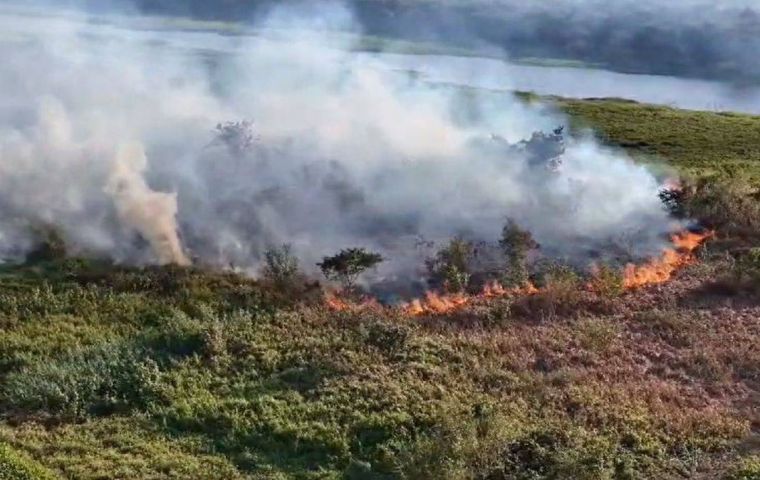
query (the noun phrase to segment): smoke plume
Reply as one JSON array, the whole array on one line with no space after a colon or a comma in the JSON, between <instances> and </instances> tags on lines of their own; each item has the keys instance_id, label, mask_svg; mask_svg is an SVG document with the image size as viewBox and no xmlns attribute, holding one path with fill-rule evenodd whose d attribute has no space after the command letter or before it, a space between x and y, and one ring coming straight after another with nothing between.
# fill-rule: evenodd
<instances>
[{"instance_id":1,"label":"smoke plume","mask_svg":"<svg viewBox=\"0 0 760 480\"><path fill-rule=\"evenodd\" d=\"M106 192L113 197L118 217L122 224L137 231L151 246L159 264L168 264L189 265L190 261L184 253L179 239L176 221L177 208L176 195L151 191L142 175L147 167L147 159L141 144L129 144L119 146L111 175L106 186Z\"/></svg>"},{"instance_id":2,"label":"smoke plume","mask_svg":"<svg viewBox=\"0 0 760 480\"><path fill-rule=\"evenodd\" d=\"M201 264L256 272L266 249L288 242L308 271L324 256L354 245L377 251L387 259L369 281L379 284L416 283L431 245L440 244L455 236L494 245L508 216L533 233L545 254L580 263L607 257L639 257L657 254L673 227L658 199L659 182L647 169L585 137L567 138L562 163L557 170L531 160L531 153L517 143L538 130L549 131L566 121L550 108L524 104L510 95L436 87L388 68L382 58L353 55L350 43L336 49L335 36L317 33L327 27L359 30L350 10L336 4L321 5L315 30L313 10L307 16L297 9L275 9L258 27L274 24L285 33L277 39L253 37L240 39L234 53L217 55L173 49L161 40L193 33L140 31L88 23L86 17L40 18L25 24L25 41L1 42L0 88L5 92L0 104L0 252L10 261L34 246L31 225L55 226L75 253L108 256L118 262L187 264L190 257Z\"/></svg>"}]
</instances>

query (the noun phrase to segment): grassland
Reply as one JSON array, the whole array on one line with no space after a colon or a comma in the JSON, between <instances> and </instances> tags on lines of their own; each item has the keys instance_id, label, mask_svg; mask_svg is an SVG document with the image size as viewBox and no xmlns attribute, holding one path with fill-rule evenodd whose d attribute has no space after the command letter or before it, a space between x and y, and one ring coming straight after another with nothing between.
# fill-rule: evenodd
<instances>
[{"instance_id":1,"label":"grassland","mask_svg":"<svg viewBox=\"0 0 760 480\"><path fill-rule=\"evenodd\" d=\"M0 270L0 479L379 479L636 479L721 478L732 480L760 478L760 350L760 308L753 281L716 286L714 280L735 271L738 257L718 241L701 252L702 262L681 272L671 283L613 297L557 289L530 302L508 297L474 303L466 309L440 317L410 317L394 310L330 311L312 290L292 297L265 283L233 275L178 268L135 269L76 259L47 259ZM694 174L746 180L760 178L760 117L690 112L617 101L555 100L579 129L592 125L604 140L642 158Z\"/></svg>"},{"instance_id":2,"label":"grassland","mask_svg":"<svg viewBox=\"0 0 760 480\"><path fill-rule=\"evenodd\" d=\"M760 117L726 112L696 112L613 99L603 100L581 100L557 99L556 104L573 119L576 130L591 126L602 141L613 146L620 147L639 160L649 160L675 167L683 174L694 176L709 176L727 178L746 177L757 183L760 178Z\"/></svg>"}]
</instances>

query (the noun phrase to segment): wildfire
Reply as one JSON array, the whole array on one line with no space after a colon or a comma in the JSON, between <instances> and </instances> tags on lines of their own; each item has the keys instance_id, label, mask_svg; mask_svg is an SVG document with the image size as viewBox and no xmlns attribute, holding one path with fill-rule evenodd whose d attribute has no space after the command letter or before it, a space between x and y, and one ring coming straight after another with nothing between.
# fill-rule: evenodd
<instances>
[{"instance_id":1,"label":"wildfire","mask_svg":"<svg viewBox=\"0 0 760 480\"><path fill-rule=\"evenodd\" d=\"M653 259L642 265L628 264L624 271L623 284L625 288L630 289L652 284L658 284L668 281L677 269L690 265L695 261L693 253L704 241L713 236L715 232L695 233L686 231L674 235L670 238L675 248L670 248L664 251L661 257L657 259Z\"/></svg>"},{"instance_id":2,"label":"wildfire","mask_svg":"<svg viewBox=\"0 0 760 480\"><path fill-rule=\"evenodd\" d=\"M356 302L346 298L342 298L334 292L327 292L325 295L324 300L327 307L335 311L356 311L368 309L381 308L380 304L374 298L365 298L360 301Z\"/></svg>"},{"instance_id":3,"label":"wildfire","mask_svg":"<svg viewBox=\"0 0 760 480\"><path fill-rule=\"evenodd\" d=\"M715 234L711 231L700 233L686 231L672 235L671 240L673 247L665 250L660 258L653 259L641 265L628 264L623 271L623 286L627 289L633 289L648 285L663 283L669 280L677 270L695 262L694 251L705 241ZM401 311L413 316L446 314L481 300L511 296L522 296L533 295L541 291L531 283L519 288L506 288L498 282L487 283L480 294L468 295L463 293L445 294L429 291L422 297L397 306ZM325 302L328 307L337 311L358 311L372 308L379 309L383 308L375 299L366 299L356 302L340 297L334 293L326 293Z\"/></svg>"},{"instance_id":4,"label":"wildfire","mask_svg":"<svg viewBox=\"0 0 760 480\"><path fill-rule=\"evenodd\" d=\"M432 314L442 314L459 308L470 302L471 297L461 294L442 295L432 291L427 291L423 299L416 299L406 305L402 305L403 310L413 315Z\"/></svg>"},{"instance_id":5,"label":"wildfire","mask_svg":"<svg viewBox=\"0 0 760 480\"><path fill-rule=\"evenodd\" d=\"M510 296L521 296L534 294L539 291L535 286L529 283L522 287L509 289L504 287L498 282L494 281L486 284L482 292L476 295L456 294L443 295L430 291L426 292L425 297L421 299L416 299L411 302L401 306L402 310L411 315L435 315L444 314L460 308L475 301L490 298Z\"/></svg>"}]
</instances>

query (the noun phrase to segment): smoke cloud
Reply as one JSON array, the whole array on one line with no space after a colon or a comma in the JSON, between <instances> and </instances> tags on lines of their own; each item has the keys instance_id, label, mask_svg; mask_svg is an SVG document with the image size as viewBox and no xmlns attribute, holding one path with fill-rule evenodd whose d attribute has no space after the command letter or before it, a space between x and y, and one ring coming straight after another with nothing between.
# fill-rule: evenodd
<instances>
[{"instance_id":1,"label":"smoke cloud","mask_svg":"<svg viewBox=\"0 0 760 480\"><path fill-rule=\"evenodd\" d=\"M571 59L600 64L616 71L673 75L758 83L760 79L760 69L754 53L760 48L760 8L755 0L680 0L669 2L650 0L564 0L527 2L518 0L349 0L348 4L366 32L383 37L419 40L507 52L509 56ZM99 11L114 9L216 20L243 22L268 16L281 5L310 4L299 0L277 0L209 2L202 0L57 0L55 4L82 4ZM311 16L319 7L312 7Z\"/></svg>"},{"instance_id":2,"label":"smoke cloud","mask_svg":"<svg viewBox=\"0 0 760 480\"><path fill-rule=\"evenodd\" d=\"M374 250L387 259L368 281L378 284L416 283L432 242L439 245L456 235L494 245L508 216L532 232L546 254L584 264L597 258L627 258L657 254L674 227L658 200L659 181L645 168L587 138L567 138L562 164L556 171L515 144L537 130L550 131L565 120L547 107L525 105L510 95L434 87L390 70L379 57L358 56L312 29L312 15L285 8L273 11L259 26L287 26L287 41L252 37L240 42L233 55L210 57L162 46L160 32L112 31L75 19L42 19L34 42L1 43L0 87L6 93L0 101L0 252L6 260L18 258L34 246L33 226L55 226L75 253L107 256L118 262L200 264L256 272L266 249L288 242L308 271L324 256L354 245ZM350 11L337 3L320 6L319 24L359 29Z\"/></svg>"},{"instance_id":3,"label":"smoke cloud","mask_svg":"<svg viewBox=\"0 0 760 480\"><path fill-rule=\"evenodd\" d=\"M191 262L184 253L178 235L178 228L176 223L177 207L176 194L172 194L152 191L145 181L143 174L147 167L147 159L141 144L127 144L119 147L110 177L106 186L106 192L113 198L118 218L124 226L134 229L138 233L149 243L159 264L175 264L187 266Z\"/></svg>"}]
</instances>

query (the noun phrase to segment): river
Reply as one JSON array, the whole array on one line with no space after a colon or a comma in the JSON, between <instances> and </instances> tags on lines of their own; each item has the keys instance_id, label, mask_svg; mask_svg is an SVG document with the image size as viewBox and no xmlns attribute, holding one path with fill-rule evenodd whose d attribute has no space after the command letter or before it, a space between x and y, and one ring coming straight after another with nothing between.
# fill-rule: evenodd
<instances>
[{"instance_id":1,"label":"river","mask_svg":"<svg viewBox=\"0 0 760 480\"><path fill-rule=\"evenodd\" d=\"M738 88L722 82L664 76L618 73L600 69L526 65L497 59L466 56L405 54L391 53L358 53L358 59L385 68L406 72L413 71L427 81L490 89L527 91L539 94L576 98L614 97L693 110L741 112L760 115L760 86ZM161 28L152 30L140 22L141 28L130 28L130 21L122 17L112 21L99 17L95 23L90 16L74 15L57 16L37 13L33 15L17 9L4 11L0 7L0 42L11 40L30 39L41 36L69 35L74 31L96 41L130 42L144 45L148 48L167 48L190 53L199 52L223 55L244 55L246 46L255 41L269 41L260 36L231 35L220 32ZM288 38L284 32L277 32L277 38Z\"/></svg>"}]
</instances>

